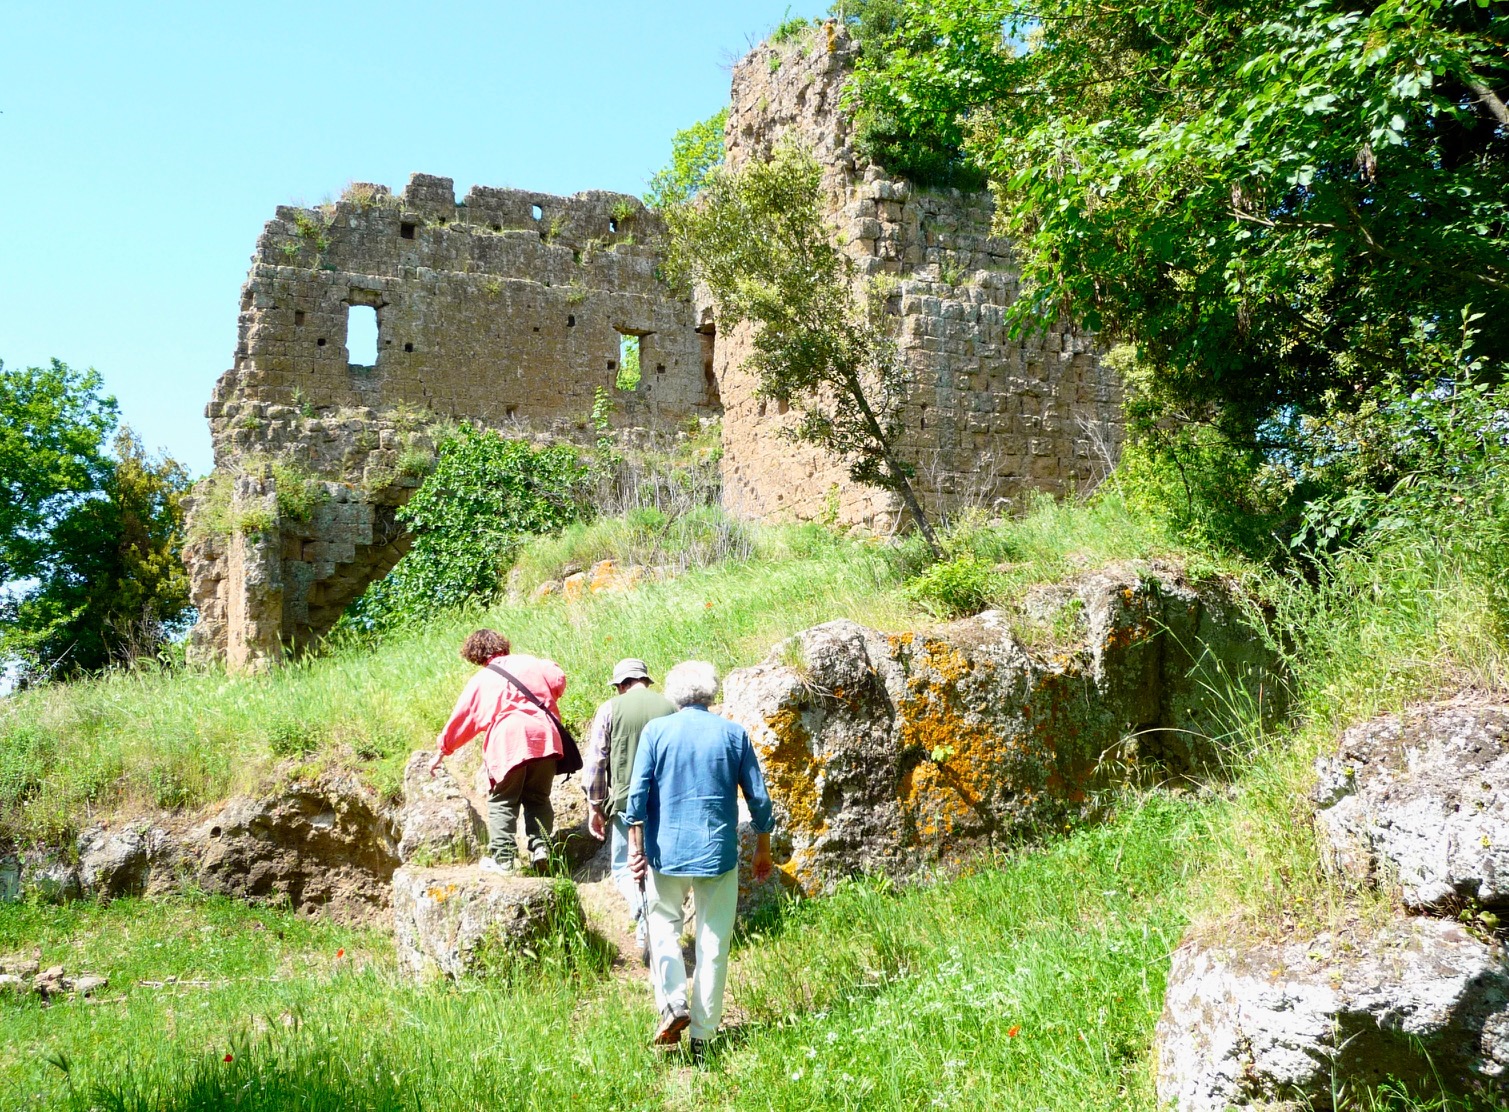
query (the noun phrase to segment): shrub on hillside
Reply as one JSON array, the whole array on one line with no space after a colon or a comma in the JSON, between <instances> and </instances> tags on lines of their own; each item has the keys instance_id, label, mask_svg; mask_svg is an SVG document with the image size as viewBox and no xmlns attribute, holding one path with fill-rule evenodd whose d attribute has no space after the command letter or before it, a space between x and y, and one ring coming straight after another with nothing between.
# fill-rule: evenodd
<instances>
[{"instance_id":1,"label":"shrub on hillside","mask_svg":"<svg viewBox=\"0 0 1509 1112\"><path fill-rule=\"evenodd\" d=\"M415 534L412 548L387 577L370 587L348 612L346 624L368 630L431 615L439 611L494 595L525 538L554 532L583 515L588 471L574 446L559 444L542 447L465 426L440 443L434 469L398 516Z\"/></svg>"},{"instance_id":2,"label":"shrub on hillside","mask_svg":"<svg viewBox=\"0 0 1509 1112\"><path fill-rule=\"evenodd\" d=\"M992 566L972 554L966 554L931 566L908 582L907 594L934 615L942 617L957 617L975 614L989 606L998 585Z\"/></svg>"}]
</instances>

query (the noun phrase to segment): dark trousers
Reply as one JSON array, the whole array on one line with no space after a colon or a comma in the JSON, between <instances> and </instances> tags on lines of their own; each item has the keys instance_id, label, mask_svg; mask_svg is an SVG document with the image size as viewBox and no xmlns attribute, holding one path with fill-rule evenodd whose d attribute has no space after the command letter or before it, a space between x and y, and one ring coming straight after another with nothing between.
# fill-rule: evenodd
<instances>
[{"instance_id":1,"label":"dark trousers","mask_svg":"<svg viewBox=\"0 0 1509 1112\"><path fill-rule=\"evenodd\" d=\"M551 757L527 762L513 769L504 780L495 785L490 794L488 805L489 855L501 863L513 861L517 855L515 835L521 809L531 857L549 852L549 838L553 828L553 810L550 799L557 758Z\"/></svg>"}]
</instances>

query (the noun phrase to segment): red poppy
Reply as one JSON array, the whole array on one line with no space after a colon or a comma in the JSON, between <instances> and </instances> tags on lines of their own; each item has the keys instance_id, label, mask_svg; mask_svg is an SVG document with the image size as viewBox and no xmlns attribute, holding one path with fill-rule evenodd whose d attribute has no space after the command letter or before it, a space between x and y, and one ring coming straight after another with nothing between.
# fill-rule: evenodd
<instances>
[{"instance_id":1,"label":"red poppy","mask_svg":"<svg viewBox=\"0 0 1509 1112\"><path fill-rule=\"evenodd\" d=\"M233 1055L230 1053L226 1053L223 1060L225 1063L229 1063L233 1061Z\"/></svg>"},{"instance_id":2,"label":"red poppy","mask_svg":"<svg viewBox=\"0 0 1509 1112\"><path fill-rule=\"evenodd\" d=\"M1020 1032L1020 1025L1013 1025L1007 1032L1009 1038L1014 1038L1018 1036Z\"/></svg>"},{"instance_id":3,"label":"red poppy","mask_svg":"<svg viewBox=\"0 0 1509 1112\"><path fill-rule=\"evenodd\" d=\"M344 948L340 948L337 950L336 957L338 959L342 959L345 953Z\"/></svg>"}]
</instances>

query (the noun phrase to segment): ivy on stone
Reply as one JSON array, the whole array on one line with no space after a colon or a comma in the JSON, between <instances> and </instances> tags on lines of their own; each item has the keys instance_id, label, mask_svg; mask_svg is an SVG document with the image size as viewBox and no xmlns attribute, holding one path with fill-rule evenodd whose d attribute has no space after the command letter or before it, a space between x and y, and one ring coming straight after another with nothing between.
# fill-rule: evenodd
<instances>
[{"instance_id":1,"label":"ivy on stone","mask_svg":"<svg viewBox=\"0 0 1509 1112\"><path fill-rule=\"evenodd\" d=\"M507 439L495 432L464 426L439 444L434 469L397 516L413 534L412 547L389 575L369 588L347 613L347 624L368 630L423 618L442 611L495 596L522 543L530 537L554 532L583 514L587 469L574 445L560 444L537 447L524 440Z\"/></svg>"}]
</instances>

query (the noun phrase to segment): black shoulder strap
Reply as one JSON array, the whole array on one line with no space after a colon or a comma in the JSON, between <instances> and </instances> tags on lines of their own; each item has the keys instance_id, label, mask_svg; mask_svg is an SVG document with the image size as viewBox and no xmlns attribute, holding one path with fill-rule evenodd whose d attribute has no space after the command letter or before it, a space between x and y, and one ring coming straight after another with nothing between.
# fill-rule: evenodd
<instances>
[{"instance_id":1,"label":"black shoulder strap","mask_svg":"<svg viewBox=\"0 0 1509 1112\"><path fill-rule=\"evenodd\" d=\"M570 736L570 732L556 715L531 692L526 685L500 665L491 662L486 667L498 674L510 683L532 704L543 712L564 737Z\"/></svg>"},{"instance_id":2,"label":"black shoulder strap","mask_svg":"<svg viewBox=\"0 0 1509 1112\"><path fill-rule=\"evenodd\" d=\"M523 695L526 700L541 710L557 729L562 742L563 756L557 765L557 775L569 775L582 769L583 763L575 738L560 718L544 704L517 678L497 663L488 663L487 669L493 671L515 687Z\"/></svg>"}]
</instances>

